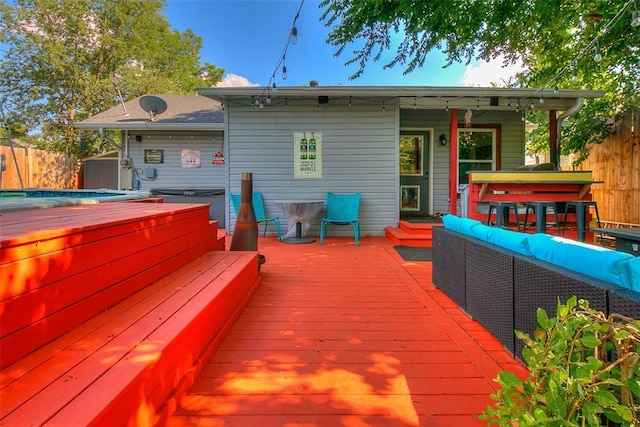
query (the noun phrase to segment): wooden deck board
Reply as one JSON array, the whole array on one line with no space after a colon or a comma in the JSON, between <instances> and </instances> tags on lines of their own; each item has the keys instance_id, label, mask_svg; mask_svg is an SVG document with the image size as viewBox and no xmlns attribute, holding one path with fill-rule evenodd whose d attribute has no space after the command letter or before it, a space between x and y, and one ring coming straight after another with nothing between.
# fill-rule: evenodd
<instances>
[{"instance_id":1,"label":"wooden deck board","mask_svg":"<svg viewBox=\"0 0 640 427\"><path fill-rule=\"evenodd\" d=\"M509 369L521 376L527 372L484 328L465 314L445 295L431 285L431 262L405 262L397 256L389 239L364 237L357 248L349 238L329 238L324 244L288 245L268 237L259 239L259 250L267 257L261 271L262 285L215 352L169 422L168 426L278 426L298 424L310 426L365 425L405 426L484 426L477 417L491 401L490 394L497 389L493 379L501 369Z\"/></svg>"}]
</instances>

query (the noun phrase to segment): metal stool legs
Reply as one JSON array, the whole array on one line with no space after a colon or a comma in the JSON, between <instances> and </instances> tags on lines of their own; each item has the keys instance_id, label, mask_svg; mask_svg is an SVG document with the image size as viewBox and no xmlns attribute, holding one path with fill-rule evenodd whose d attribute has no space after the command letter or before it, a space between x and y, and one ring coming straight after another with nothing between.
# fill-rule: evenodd
<instances>
[{"instance_id":1,"label":"metal stool legs","mask_svg":"<svg viewBox=\"0 0 640 427\"><path fill-rule=\"evenodd\" d=\"M530 209L533 209L535 215L536 233L546 233L547 225L546 216L547 218L547 209L552 208L554 212L555 222L557 233L560 236L560 225L558 215L556 202L532 201L534 202L527 202L526 205L524 227L524 231L526 231L528 221L528 217Z\"/></svg>"},{"instance_id":2,"label":"metal stool legs","mask_svg":"<svg viewBox=\"0 0 640 427\"><path fill-rule=\"evenodd\" d=\"M495 226L500 227L509 228L510 222L510 210L513 209L514 213L516 226L518 231L520 231L520 224L517 209L517 202L489 202L489 208L486 225L491 225L491 216L494 211L496 218Z\"/></svg>"},{"instance_id":3,"label":"metal stool legs","mask_svg":"<svg viewBox=\"0 0 640 427\"><path fill-rule=\"evenodd\" d=\"M586 212L589 206L594 207L598 227L601 227L597 204L595 201L566 201L563 222L563 235L567 225L567 215L571 206L575 209L576 217L576 224L578 241L583 242L585 241L586 232L588 228L586 220Z\"/></svg>"}]
</instances>

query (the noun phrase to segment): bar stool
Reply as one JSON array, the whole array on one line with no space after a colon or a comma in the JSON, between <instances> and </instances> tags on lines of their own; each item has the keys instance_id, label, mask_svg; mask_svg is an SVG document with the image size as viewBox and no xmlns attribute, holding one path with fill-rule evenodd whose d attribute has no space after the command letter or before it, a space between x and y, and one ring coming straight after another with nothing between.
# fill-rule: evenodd
<instances>
[{"instance_id":1,"label":"bar stool","mask_svg":"<svg viewBox=\"0 0 640 427\"><path fill-rule=\"evenodd\" d=\"M563 235L567 225L567 215L571 206L575 209L577 223L576 225L579 242L585 242L586 231L588 230L588 224L586 221L586 212L589 207L594 206L598 227L601 227L599 215L596 201L591 201L582 200L578 201L567 201L565 205L563 224Z\"/></svg>"},{"instance_id":2,"label":"bar stool","mask_svg":"<svg viewBox=\"0 0 640 427\"><path fill-rule=\"evenodd\" d=\"M514 210L515 220L516 226L518 231L520 231L520 224L517 209L518 202L500 201L489 202L489 208L486 225L491 225L491 219L492 211L495 212L496 218L495 226L500 227L504 227L509 228L510 222L510 210L513 209Z\"/></svg>"},{"instance_id":3,"label":"bar stool","mask_svg":"<svg viewBox=\"0 0 640 427\"><path fill-rule=\"evenodd\" d=\"M559 236L560 234L560 227L557 209L557 203L548 201L531 201L526 203L524 230L526 232L528 217L530 209L531 209L535 212L536 233L546 233L547 225L546 216L547 218L547 209L552 208L554 212L556 228Z\"/></svg>"}]
</instances>

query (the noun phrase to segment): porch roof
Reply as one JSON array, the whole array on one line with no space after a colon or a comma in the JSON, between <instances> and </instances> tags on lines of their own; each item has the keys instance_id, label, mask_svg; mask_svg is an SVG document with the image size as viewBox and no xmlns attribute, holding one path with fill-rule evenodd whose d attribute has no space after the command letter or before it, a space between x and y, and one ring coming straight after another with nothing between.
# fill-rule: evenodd
<instances>
[{"instance_id":1,"label":"porch roof","mask_svg":"<svg viewBox=\"0 0 640 427\"><path fill-rule=\"evenodd\" d=\"M232 100L240 101L254 97L268 97L282 100L311 99L321 96L328 97L328 102L355 103L362 99L368 102L390 102L398 99L401 108L443 109L448 108L462 109L475 108L486 110L514 110L519 103L524 110L532 103L536 109L564 111L576 105L579 99L598 98L604 96L604 90L580 90L544 88L498 88L476 87L382 86L294 86L273 88L255 87L210 87L197 89L199 94L221 102Z\"/></svg>"},{"instance_id":2,"label":"porch roof","mask_svg":"<svg viewBox=\"0 0 640 427\"><path fill-rule=\"evenodd\" d=\"M88 129L147 130L220 130L224 130L224 122L222 106L219 102L208 97L191 95L154 95L163 99L168 104L165 112L156 116L154 121L149 121L149 114L141 108L139 101L143 97L138 97L93 116L75 124L78 129Z\"/></svg>"}]
</instances>

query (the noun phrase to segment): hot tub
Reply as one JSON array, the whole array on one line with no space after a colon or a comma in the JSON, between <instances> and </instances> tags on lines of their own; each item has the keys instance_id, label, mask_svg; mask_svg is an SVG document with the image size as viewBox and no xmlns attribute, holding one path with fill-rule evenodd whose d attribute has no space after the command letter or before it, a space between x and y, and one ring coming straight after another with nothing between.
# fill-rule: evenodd
<instances>
[{"instance_id":1,"label":"hot tub","mask_svg":"<svg viewBox=\"0 0 640 427\"><path fill-rule=\"evenodd\" d=\"M88 190L41 189L37 188L31 188L20 190L0 190L0 212L5 211L47 208L65 206L79 205L131 200L150 198L150 193L146 191L123 191L106 189Z\"/></svg>"},{"instance_id":2,"label":"hot tub","mask_svg":"<svg viewBox=\"0 0 640 427\"><path fill-rule=\"evenodd\" d=\"M162 198L165 203L185 203L210 204L209 213L210 220L217 220L220 228L225 227L225 211L224 207L225 199L225 189L212 187L198 187L194 188L165 188L151 189L151 196Z\"/></svg>"}]
</instances>

